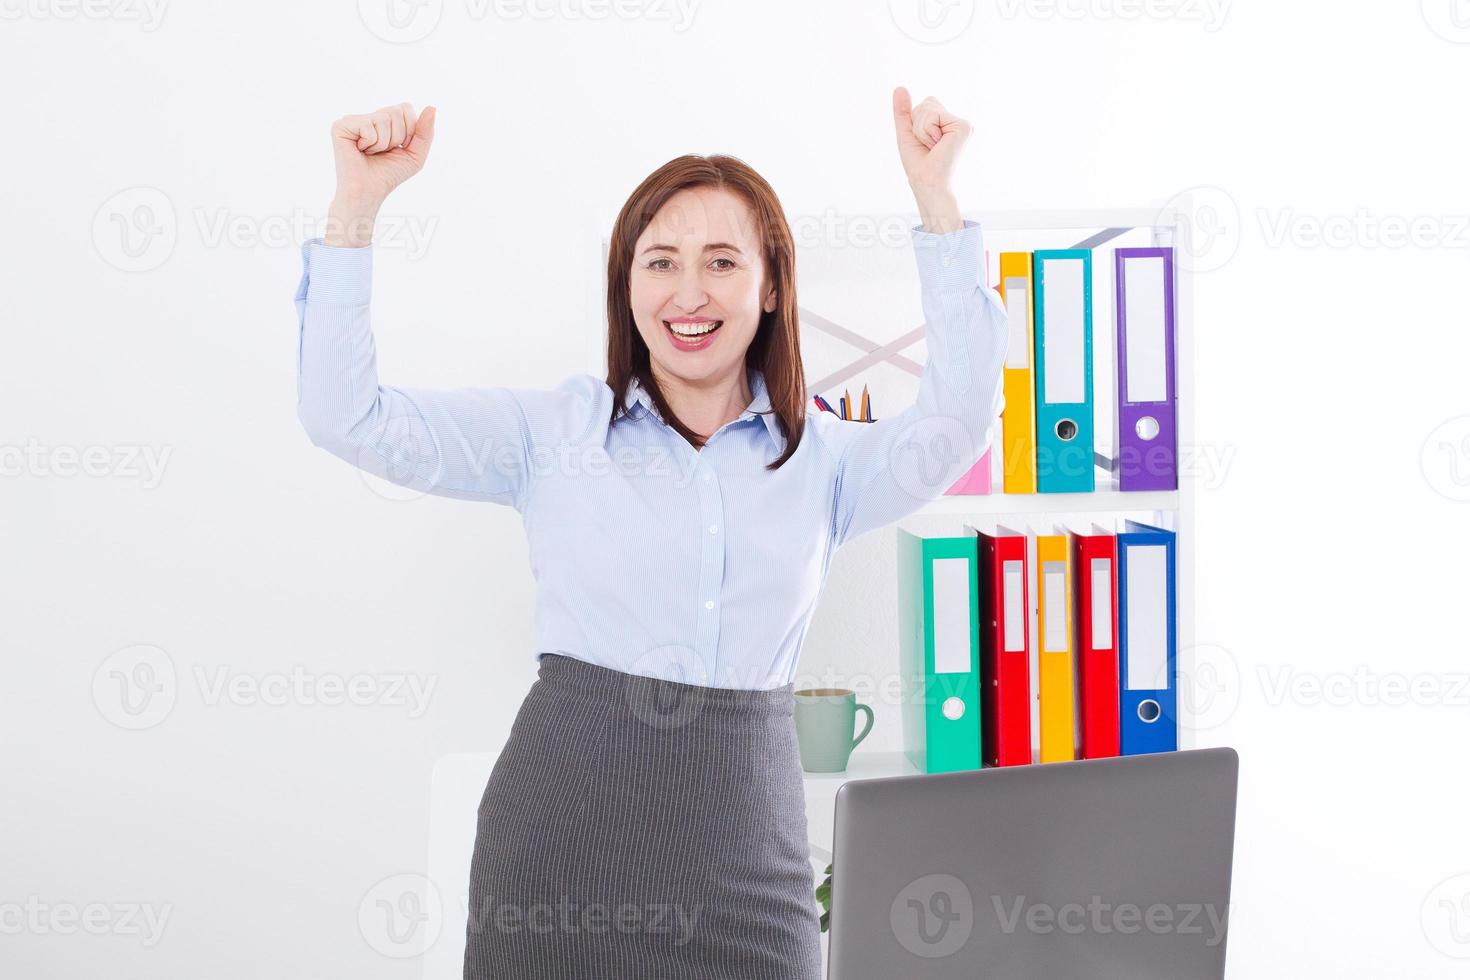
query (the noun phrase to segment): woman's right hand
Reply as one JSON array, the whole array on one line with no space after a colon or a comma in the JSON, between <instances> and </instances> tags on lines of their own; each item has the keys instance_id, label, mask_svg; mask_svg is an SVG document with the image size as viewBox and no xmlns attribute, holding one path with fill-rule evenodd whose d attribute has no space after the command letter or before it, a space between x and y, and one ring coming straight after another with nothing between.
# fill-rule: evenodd
<instances>
[{"instance_id":1,"label":"woman's right hand","mask_svg":"<svg viewBox=\"0 0 1470 980\"><path fill-rule=\"evenodd\" d=\"M369 114L344 116L333 123L331 133L337 180L336 192L330 207L324 241L329 246L362 247L371 242L373 224L380 206L392 190L418 172L426 161L434 136L435 108L431 105L419 116L407 101Z\"/></svg>"}]
</instances>

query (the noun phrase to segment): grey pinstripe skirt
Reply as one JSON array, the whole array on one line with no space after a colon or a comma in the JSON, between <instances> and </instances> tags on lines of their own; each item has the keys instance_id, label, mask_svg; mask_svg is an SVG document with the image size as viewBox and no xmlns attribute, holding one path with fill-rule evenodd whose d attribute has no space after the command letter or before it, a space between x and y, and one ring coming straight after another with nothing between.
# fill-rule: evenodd
<instances>
[{"instance_id":1,"label":"grey pinstripe skirt","mask_svg":"<svg viewBox=\"0 0 1470 980\"><path fill-rule=\"evenodd\" d=\"M635 675L555 654L545 654L481 800L470 876L465 980L550 980L631 978L819 980L819 921L808 849L802 780L793 719L793 685L764 691L712 688Z\"/></svg>"}]
</instances>

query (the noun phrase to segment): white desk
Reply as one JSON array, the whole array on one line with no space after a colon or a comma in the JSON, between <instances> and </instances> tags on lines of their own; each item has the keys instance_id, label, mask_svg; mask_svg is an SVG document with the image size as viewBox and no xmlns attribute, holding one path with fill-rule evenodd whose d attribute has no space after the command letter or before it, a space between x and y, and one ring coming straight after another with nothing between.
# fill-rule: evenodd
<instances>
[{"instance_id":1,"label":"white desk","mask_svg":"<svg viewBox=\"0 0 1470 980\"><path fill-rule=\"evenodd\" d=\"M809 842L812 849L812 860L820 873L830 861L833 843L835 799L838 788L849 780L887 777L919 774L919 770L910 764L902 752L864 752L860 749L852 754L847 771L839 773L804 773Z\"/></svg>"}]
</instances>

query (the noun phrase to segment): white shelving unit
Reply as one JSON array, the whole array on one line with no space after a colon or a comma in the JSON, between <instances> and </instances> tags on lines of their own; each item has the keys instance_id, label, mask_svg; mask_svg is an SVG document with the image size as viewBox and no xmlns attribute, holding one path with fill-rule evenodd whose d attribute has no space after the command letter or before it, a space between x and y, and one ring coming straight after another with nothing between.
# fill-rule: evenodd
<instances>
[{"instance_id":1,"label":"white shelving unit","mask_svg":"<svg viewBox=\"0 0 1470 980\"><path fill-rule=\"evenodd\" d=\"M1098 469L1098 490L1090 494L1052 494L948 496L926 506L899 524L936 532L994 520L1025 531L1058 523L1085 526L1093 521L1110 525L1124 515L1176 531L1177 650L1176 665L1180 749L1195 748L1189 682L1194 673L1194 487L1189 462L1196 443L1194 423L1193 299L1188 216L1194 211L1186 195L1165 209L1004 211L966 214L981 224L992 261L1003 251L1090 246L1094 251L1093 314L1095 425L1101 456L1111 456L1101 440L1114 438L1116 357L1112 250L1118 246L1174 247L1178 459L1179 481L1175 492L1120 492L1110 470ZM843 773L804 775L811 859L818 883L831 856L836 792L848 780L920 774L899 751L866 751L859 746ZM913 374L914 361L901 353L918 340L919 331L911 331L897 342L876 343L803 308L803 322L859 346L867 355L853 366L888 359ZM821 945L825 971L829 937L824 932ZM1031 636L1036 637L1036 611L1033 598ZM1029 558L1035 568L1034 541Z\"/></svg>"},{"instance_id":2,"label":"white shelving unit","mask_svg":"<svg viewBox=\"0 0 1470 980\"><path fill-rule=\"evenodd\" d=\"M1083 513L1114 514L1147 511L1172 511L1178 508L1178 491L1125 492L1105 490L1089 494L1083 493L969 496L950 496L926 505L915 515L920 517L981 514L992 515L1043 515Z\"/></svg>"},{"instance_id":3,"label":"white shelving unit","mask_svg":"<svg viewBox=\"0 0 1470 980\"><path fill-rule=\"evenodd\" d=\"M995 521L1026 532L1060 523L1080 527L1094 520L1109 526L1125 515L1176 531L1178 645L1176 663L1180 749L1196 747L1189 682L1194 672L1194 488L1190 462L1196 442L1194 422L1193 299L1188 216L1192 205L1183 195L1164 209L1004 211L966 214L981 224L993 267L1001 251L1081 247L1094 249L1093 316L1095 419L1099 455L1111 458L1116 406L1116 327L1113 303L1113 248L1148 245L1174 248L1179 484L1175 492L1119 492L1111 470L1098 468L1098 489L1095 493L951 496L932 502L899 524L932 532ZM830 859L836 789L847 780L918 774L900 752L866 751L860 746L843 774L804 774L813 863L819 872ZM866 341L863 348L899 357L904 345ZM1037 636L1033 596L1032 637Z\"/></svg>"}]
</instances>

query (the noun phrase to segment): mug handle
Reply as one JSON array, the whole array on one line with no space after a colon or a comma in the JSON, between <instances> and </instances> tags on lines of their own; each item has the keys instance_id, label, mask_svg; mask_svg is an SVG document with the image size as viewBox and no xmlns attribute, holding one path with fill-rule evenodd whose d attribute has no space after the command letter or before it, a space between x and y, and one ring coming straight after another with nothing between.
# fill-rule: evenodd
<instances>
[{"instance_id":1,"label":"mug handle","mask_svg":"<svg viewBox=\"0 0 1470 980\"><path fill-rule=\"evenodd\" d=\"M870 706L859 703L854 706L866 715L866 723L861 732L852 743L852 748L856 748L870 732L873 726L874 720L874 714Z\"/></svg>"}]
</instances>

